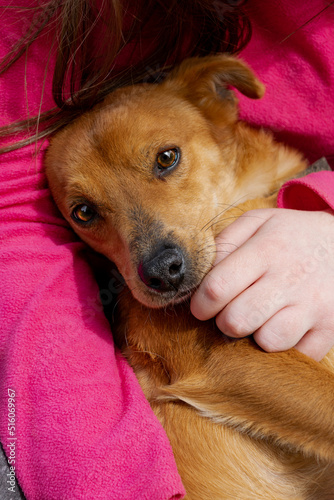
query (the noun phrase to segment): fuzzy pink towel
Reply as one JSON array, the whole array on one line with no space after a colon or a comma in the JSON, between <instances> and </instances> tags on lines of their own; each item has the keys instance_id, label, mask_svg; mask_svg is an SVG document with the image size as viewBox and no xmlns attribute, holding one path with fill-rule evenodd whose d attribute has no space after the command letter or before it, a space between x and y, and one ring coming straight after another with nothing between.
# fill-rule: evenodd
<instances>
[{"instance_id":1,"label":"fuzzy pink towel","mask_svg":"<svg viewBox=\"0 0 334 500\"><path fill-rule=\"evenodd\" d=\"M85 245L79 241L57 211L48 191L42 164L42 152L34 159L34 146L0 157L0 272L1 292L0 315L0 393L1 397L0 438L18 480L28 500L138 500L142 499L161 500L181 498L184 492L175 464L171 448L164 431L152 412L130 367L114 349L111 333L98 301L98 289L85 258ZM52 37L51 33L29 49L27 60L27 80L25 85L25 60L24 56L0 81L0 122L4 124L38 111L42 86L46 75L42 110L53 106L50 90L53 58L48 59ZM30 11L2 10L9 3L1 1L0 19L1 23L0 54L1 58L30 25L23 19ZM30 0L19 4L32 5Z\"/></svg>"}]
</instances>

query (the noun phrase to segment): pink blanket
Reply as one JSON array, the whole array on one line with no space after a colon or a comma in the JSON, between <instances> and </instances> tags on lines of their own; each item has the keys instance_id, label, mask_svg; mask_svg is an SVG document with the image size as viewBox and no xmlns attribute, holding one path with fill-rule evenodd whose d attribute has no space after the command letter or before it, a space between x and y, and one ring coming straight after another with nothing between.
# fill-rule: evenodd
<instances>
[{"instance_id":1,"label":"pink blanket","mask_svg":"<svg viewBox=\"0 0 334 500\"><path fill-rule=\"evenodd\" d=\"M85 259L85 246L77 240L55 208L46 185L42 164L42 152L33 158L34 148L28 147L0 158L0 242L0 277L2 288L0 308L0 391L1 397L0 438L28 500L102 499L127 500L181 498L184 492L165 433L155 418L142 394L132 371L114 348L109 328L97 300L97 287ZM273 1L250 0L249 9L254 25L253 41L243 55L267 85L267 94L261 103L241 99L242 116L257 125L275 128L278 137L301 148L312 161L322 156L333 157L334 136L333 79L333 7L283 42L281 41L325 6L321 0ZM27 60L28 81L25 88L25 59L20 60L0 81L0 122L5 123L38 111L42 85L46 74L42 110L52 106L50 90L53 59L48 56L52 38L52 32L29 49ZM313 207L333 206L334 194L333 173L313 174L306 180L292 181L281 196L281 204L298 208L312 208L306 201L306 192L317 192L313 199L325 201ZM4 55L28 25L21 15L5 9L1 14L0 57ZM21 4L31 5L34 0L22 0ZM9 3L1 0L0 7Z\"/></svg>"}]
</instances>

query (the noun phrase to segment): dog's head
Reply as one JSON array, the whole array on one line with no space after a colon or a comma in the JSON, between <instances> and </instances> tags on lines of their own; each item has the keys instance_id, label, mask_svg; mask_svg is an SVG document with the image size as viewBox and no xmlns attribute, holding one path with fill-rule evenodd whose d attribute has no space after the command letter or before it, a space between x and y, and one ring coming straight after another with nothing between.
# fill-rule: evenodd
<instances>
[{"instance_id":1,"label":"dog's head","mask_svg":"<svg viewBox=\"0 0 334 500\"><path fill-rule=\"evenodd\" d=\"M211 267L215 256L214 238L218 230L217 217L242 194L238 187L239 155L236 97L229 87L233 86L250 98L259 98L263 92L263 87L247 66L240 61L225 55L187 60L162 83L157 85L143 84L117 90L107 97L103 103L81 117L54 137L46 157L47 174L54 198L64 216L78 235L94 249L115 262L133 294L142 303L150 307L159 307L182 300L194 290Z\"/></svg>"}]
</instances>

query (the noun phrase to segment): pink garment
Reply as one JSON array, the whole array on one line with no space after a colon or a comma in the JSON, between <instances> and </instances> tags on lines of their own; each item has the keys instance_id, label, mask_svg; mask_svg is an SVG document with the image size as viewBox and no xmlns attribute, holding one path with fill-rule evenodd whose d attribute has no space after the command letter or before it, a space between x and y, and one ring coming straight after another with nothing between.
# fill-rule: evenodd
<instances>
[{"instance_id":1,"label":"pink garment","mask_svg":"<svg viewBox=\"0 0 334 500\"><path fill-rule=\"evenodd\" d=\"M334 163L334 66L333 60L334 48L334 5L328 7L328 3L321 0L297 0L293 2L278 0L263 2L259 0L248 0L247 9L253 28L253 35L250 43L240 56L249 63L266 87L265 96L259 101L253 101L240 95L241 118L255 125L273 130L277 139L297 148L303 152L311 163L325 156L333 169ZM334 206L334 172L321 172L288 183L282 190L279 199L279 206L288 208L318 210Z\"/></svg>"},{"instance_id":2,"label":"pink garment","mask_svg":"<svg viewBox=\"0 0 334 500\"><path fill-rule=\"evenodd\" d=\"M8 389L15 389L16 436L9 436L7 411L2 411L0 418L0 438L7 453L11 451L9 444L15 442L15 464L17 477L28 500L103 499L128 500L181 498L183 490L166 437L143 396L132 371L114 349L109 328L96 299L98 290L84 256L85 245L79 242L55 209L46 186L42 165L42 151L34 158L34 147L28 147L0 158L0 241L0 276L2 287L0 310L0 389L2 408L7 409ZM242 117L257 125L274 128L278 137L302 149L312 162L322 156L333 156L333 61L333 8L282 43L278 43L327 4L319 0L262 2L250 0L248 4L254 30L253 40L243 55L267 86L267 94L261 103L241 98ZM0 81L0 123L7 123L38 111L43 80L46 75L42 110L53 106L50 91L53 58L48 56L52 40L52 32L29 49L27 61L28 77L25 89L25 58L21 59ZM283 206L298 202L296 208L305 208L306 190L313 191L328 204L334 199L333 174L329 172L290 182L281 195ZM28 12L21 12L18 17L9 9L0 12L2 25L0 45L1 58L30 25L23 18ZM34 5L37 0L22 0L19 4ZM9 3L0 0L0 7Z\"/></svg>"},{"instance_id":3,"label":"pink garment","mask_svg":"<svg viewBox=\"0 0 334 500\"><path fill-rule=\"evenodd\" d=\"M334 191L333 172L324 171L324 172L313 173L301 179L294 179L286 183L279 192L278 199L278 206L286 208L304 210L325 210L329 208L334 210Z\"/></svg>"},{"instance_id":4,"label":"pink garment","mask_svg":"<svg viewBox=\"0 0 334 500\"><path fill-rule=\"evenodd\" d=\"M176 467L172 451L164 431L152 412L131 369L122 357L115 352L110 330L97 299L98 289L85 257L85 245L78 240L56 209L48 191L42 164L42 151L34 158L33 146L0 157L0 241L0 278L1 286L0 323L0 391L1 397L0 440L15 469L16 476L28 500L139 500L143 499L162 500L181 498L184 492ZM50 88L53 60L48 60L52 36L52 32L29 49L27 60L27 88L25 88L25 57L21 58L0 81L0 122L4 124L38 111L42 85L46 74L43 109L53 107ZM29 25L22 17L28 13L16 13L0 10L1 21L0 58L5 55L13 42L19 38ZM9 390L15 390L15 429L8 429L8 410ZM1 1L1 9L8 3Z\"/></svg>"}]
</instances>

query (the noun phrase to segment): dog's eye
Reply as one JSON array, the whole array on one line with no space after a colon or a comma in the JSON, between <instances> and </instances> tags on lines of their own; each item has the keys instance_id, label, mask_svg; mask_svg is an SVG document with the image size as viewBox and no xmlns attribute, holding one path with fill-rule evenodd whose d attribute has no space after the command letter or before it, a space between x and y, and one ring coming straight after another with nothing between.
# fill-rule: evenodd
<instances>
[{"instance_id":1,"label":"dog's eye","mask_svg":"<svg viewBox=\"0 0 334 500\"><path fill-rule=\"evenodd\" d=\"M178 149L177 148L173 148L173 149L166 150L158 153L157 157L156 158L156 167L158 168L159 172L163 174L168 171L175 167L178 163L180 158L180 153Z\"/></svg>"},{"instance_id":2,"label":"dog's eye","mask_svg":"<svg viewBox=\"0 0 334 500\"><path fill-rule=\"evenodd\" d=\"M168 168L172 166L177 161L178 153L176 149L169 149L171 150L164 151L158 154L157 158L157 162L160 167L164 168Z\"/></svg>"},{"instance_id":3,"label":"dog's eye","mask_svg":"<svg viewBox=\"0 0 334 500\"><path fill-rule=\"evenodd\" d=\"M95 210L88 205L86 204L81 204L76 206L73 210L71 215L73 219L77 222L82 223L86 223L90 222L95 218L97 214Z\"/></svg>"}]
</instances>

